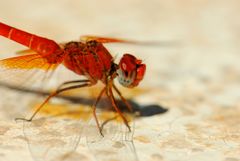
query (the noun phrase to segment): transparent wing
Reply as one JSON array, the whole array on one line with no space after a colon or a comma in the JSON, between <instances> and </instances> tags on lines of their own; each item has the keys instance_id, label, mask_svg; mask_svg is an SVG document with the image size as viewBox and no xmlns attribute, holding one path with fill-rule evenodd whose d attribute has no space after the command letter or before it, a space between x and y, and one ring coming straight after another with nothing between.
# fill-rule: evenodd
<instances>
[{"instance_id":1,"label":"transparent wing","mask_svg":"<svg viewBox=\"0 0 240 161\"><path fill-rule=\"evenodd\" d=\"M36 82L40 83L41 82L46 78L51 75L50 71L54 71L59 64L50 64L46 59L42 57L38 54L32 54L28 55L24 55L0 60L0 83L3 84L10 84L23 87L27 87L32 86L37 84Z\"/></svg>"},{"instance_id":2,"label":"transparent wing","mask_svg":"<svg viewBox=\"0 0 240 161\"><path fill-rule=\"evenodd\" d=\"M98 161L110 161L114 160L123 161L137 161L138 159L137 155L133 141L134 127L134 117L127 116L129 123L131 127L131 132L117 115L117 114L113 112L106 112L104 113L98 113L98 118L102 125L104 138L100 135L94 119L91 120L87 129L87 134L89 135L86 135L87 144L91 152Z\"/></svg>"},{"instance_id":3,"label":"transparent wing","mask_svg":"<svg viewBox=\"0 0 240 161\"><path fill-rule=\"evenodd\" d=\"M24 135L27 141L28 146L31 154L34 160L39 161L47 161L64 160L68 160L75 151L81 139L83 130L88 123L88 121L91 115L90 108L84 107L80 107L80 109L78 105L78 110L71 110L71 105L66 109L66 105L57 105L53 106L49 105L44 108L45 110L41 111L42 117L38 119L31 122L24 122L23 127ZM50 117L48 116L54 114L55 116ZM73 108L77 108L72 106Z\"/></svg>"},{"instance_id":4,"label":"transparent wing","mask_svg":"<svg viewBox=\"0 0 240 161\"><path fill-rule=\"evenodd\" d=\"M80 39L81 41L85 42L93 40L95 40L102 43L116 43L114 42L119 43L137 43L137 41L133 41L122 39L116 38L104 37L89 35L83 35L85 36L81 36Z\"/></svg>"},{"instance_id":5,"label":"transparent wing","mask_svg":"<svg viewBox=\"0 0 240 161\"><path fill-rule=\"evenodd\" d=\"M138 45L151 46L168 47L174 47L181 45L181 43L177 41L140 41L124 39L119 38L105 37L98 36L92 35L83 35L85 36L81 36L80 39L81 41L85 42L93 40L95 40L101 43L120 43L133 44Z\"/></svg>"}]
</instances>

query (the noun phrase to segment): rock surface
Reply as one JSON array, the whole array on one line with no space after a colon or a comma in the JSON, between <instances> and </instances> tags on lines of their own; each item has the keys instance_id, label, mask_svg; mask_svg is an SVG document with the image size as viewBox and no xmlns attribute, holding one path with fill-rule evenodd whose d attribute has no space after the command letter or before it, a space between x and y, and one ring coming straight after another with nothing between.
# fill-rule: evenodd
<instances>
[{"instance_id":1,"label":"rock surface","mask_svg":"<svg viewBox=\"0 0 240 161\"><path fill-rule=\"evenodd\" d=\"M203 160L230 161L240 161L240 155L240 53L240 31L240 22L239 18L240 2L232 0L209 1L203 0L198 2L187 0L179 1L175 0L165 1L156 0L146 1L133 0L125 1L114 1L106 0L100 1L66 0L50 1L46 0L38 1L23 0L18 2L11 0L0 2L1 22L53 39L59 42L78 40L80 35L90 34L133 39L143 41L163 41L163 45L144 45L110 44L106 45L114 56L120 57L124 53L132 53L143 59L147 66L147 73L144 81L139 87L141 92L133 93L129 90L123 89L126 96L132 98L136 102L143 105L156 104L167 108L169 112L149 117L135 118L134 132L127 132L115 128L120 126L109 126L107 129L117 132L115 136L106 132L106 137L91 135L97 132L91 120L87 128L87 133L82 132L83 125L78 122L72 122L67 119L52 118L47 120L41 120L28 124L17 123L12 120L17 117L31 115L32 102L41 102L42 98L36 97L29 93L20 93L2 86L0 88L1 95L0 102L0 160L14 161L19 159L27 161L36 160L68 160L72 161L79 160L126 160L155 161L199 161ZM1 51L1 58L13 56L15 51L25 48L4 38L0 37ZM56 82L62 81L67 77L63 74L52 78L50 86L54 86ZM60 100L53 100L53 104L67 104L67 102ZM87 138L80 140L80 133ZM6 79L17 79L11 77Z\"/></svg>"}]
</instances>

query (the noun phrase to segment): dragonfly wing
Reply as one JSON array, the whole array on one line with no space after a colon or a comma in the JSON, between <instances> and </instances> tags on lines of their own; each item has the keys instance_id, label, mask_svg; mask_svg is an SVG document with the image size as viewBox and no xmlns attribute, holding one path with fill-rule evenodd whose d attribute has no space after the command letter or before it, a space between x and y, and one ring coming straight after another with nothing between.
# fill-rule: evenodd
<instances>
[{"instance_id":1,"label":"dragonfly wing","mask_svg":"<svg viewBox=\"0 0 240 161\"><path fill-rule=\"evenodd\" d=\"M38 161L52 161L56 159L57 158L62 158L66 157L72 153L73 152L74 152L77 147L80 140L80 133L81 133L80 129L82 129L78 121L61 120L51 119L52 120L46 119L48 120L42 119L37 119L39 120L35 120L32 122L25 122L24 125L24 134L28 144L29 150L33 158Z\"/></svg>"},{"instance_id":2,"label":"dragonfly wing","mask_svg":"<svg viewBox=\"0 0 240 161\"><path fill-rule=\"evenodd\" d=\"M104 37L89 35L84 35L86 36L81 36L80 39L81 41L85 42L93 40L95 40L101 43L137 43L137 41L132 41L123 39L113 38L108 37Z\"/></svg>"},{"instance_id":3,"label":"dragonfly wing","mask_svg":"<svg viewBox=\"0 0 240 161\"><path fill-rule=\"evenodd\" d=\"M129 130L124 124L124 123L117 118L113 116L113 119L109 118L107 120L101 118L105 118L106 114L102 114L104 115L104 117L100 116L102 115L101 113L98 117L104 126L103 127L103 133L104 137L100 135L97 127L96 126L95 120L92 119L89 126L86 138L88 146L90 150L96 159L96 160L101 161L109 161L113 160L126 161L137 161L138 159L133 141L134 125L134 121L133 117L129 123L129 126L130 124L132 130L130 132Z\"/></svg>"},{"instance_id":4,"label":"dragonfly wing","mask_svg":"<svg viewBox=\"0 0 240 161\"><path fill-rule=\"evenodd\" d=\"M48 63L47 59L46 59L40 56L42 55L36 54L29 54L31 55L26 55L14 57L1 60L0 63L1 68L12 69L34 69L49 70L49 66L53 65L53 64Z\"/></svg>"},{"instance_id":5,"label":"dragonfly wing","mask_svg":"<svg viewBox=\"0 0 240 161\"><path fill-rule=\"evenodd\" d=\"M55 114L59 117L54 116L54 117L50 116L46 117L46 116L31 122L24 122L23 129L24 135L27 141L28 146L31 154L34 160L39 161L45 161L66 160L71 159L72 155L75 151L81 139L83 130L88 123L89 117L91 113L88 107L84 107L78 111L65 111L60 114ZM45 106L46 112L50 110ZM62 108L61 106L58 107Z\"/></svg>"},{"instance_id":6,"label":"dragonfly wing","mask_svg":"<svg viewBox=\"0 0 240 161\"><path fill-rule=\"evenodd\" d=\"M95 40L101 43L122 43L131 44L147 46L151 46L166 47L176 47L182 45L180 42L176 41L145 41L140 41L124 39L116 38L107 37L103 37L91 35L84 35L86 36L81 36L80 39L81 41L85 42L93 40Z\"/></svg>"},{"instance_id":7,"label":"dragonfly wing","mask_svg":"<svg viewBox=\"0 0 240 161\"><path fill-rule=\"evenodd\" d=\"M24 55L0 60L0 82L3 83L12 84L18 86L31 86L31 84L35 83L35 81L41 82L48 75L45 73L51 73L48 71L52 71L56 69L56 67L60 64L53 64L49 63L46 59L42 57L38 54L31 54L29 55Z\"/></svg>"}]
</instances>

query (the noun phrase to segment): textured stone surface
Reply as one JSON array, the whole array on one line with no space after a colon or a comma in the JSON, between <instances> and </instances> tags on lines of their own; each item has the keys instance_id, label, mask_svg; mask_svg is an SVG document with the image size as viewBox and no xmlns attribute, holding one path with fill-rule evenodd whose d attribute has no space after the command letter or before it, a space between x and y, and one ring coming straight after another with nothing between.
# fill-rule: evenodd
<instances>
[{"instance_id":1,"label":"textured stone surface","mask_svg":"<svg viewBox=\"0 0 240 161\"><path fill-rule=\"evenodd\" d=\"M226 1L193 1L185 0L179 1L175 0L165 1L156 0L146 1L133 0L127 1L81 1L75 0L69 1L65 0L51 1L46 0L38 1L23 0L18 2L10 0L0 2L0 9L1 21L33 33L42 35L60 42L78 40L80 35L91 34L127 38L145 41L176 41L178 45L169 47L153 46L140 46L117 44L108 44L107 46L113 54L119 57L126 52L132 53L142 58L147 65L147 73L144 82L139 86L141 92L134 92L124 90L127 97L132 97L137 102L144 105L151 104L157 104L170 109L165 114L135 119L135 133L123 133L115 127L125 128L119 125L107 127L120 135L107 134L104 140L93 135L96 131L91 120L87 127L87 133L82 132L81 123L62 118L49 118L46 122L42 120L29 124L15 123L14 118L32 114L30 109L36 101L41 102L41 98L25 93L19 93L1 86L0 117L0 160L14 161L20 158L25 161L38 160L61 160L65 159L73 161L78 160L105 160L107 156L109 160L119 160L162 161L178 160L187 161L213 160L224 161L240 161L240 74L239 55L240 45L239 33L240 24L239 17L240 3L234 0ZM14 52L25 48L0 37L1 50L0 54L1 58L12 56ZM54 76L51 85L63 78L63 75ZM52 104L68 104L59 100L54 100ZM122 141L124 136L128 141ZM81 91L79 95L86 94ZM82 137L79 142L80 132ZM70 155L71 150L75 151Z\"/></svg>"}]
</instances>

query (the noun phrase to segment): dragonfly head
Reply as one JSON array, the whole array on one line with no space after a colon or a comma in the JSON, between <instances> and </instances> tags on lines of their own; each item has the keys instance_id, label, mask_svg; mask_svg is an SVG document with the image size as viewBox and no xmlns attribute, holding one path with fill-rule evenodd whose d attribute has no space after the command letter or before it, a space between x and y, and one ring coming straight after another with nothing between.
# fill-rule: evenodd
<instances>
[{"instance_id":1,"label":"dragonfly head","mask_svg":"<svg viewBox=\"0 0 240 161\"><path fill-rule=\"evenodd\" d=\"M124 54L119 63L119 69L117 70L118 76L118 80L120 84L126 87L131 88L137 86L139 83L143 78L145 73L146 67L146 65L142 63L142 60L137 59L137 58L130 54Z\"/></svg>"}]
</instances>

